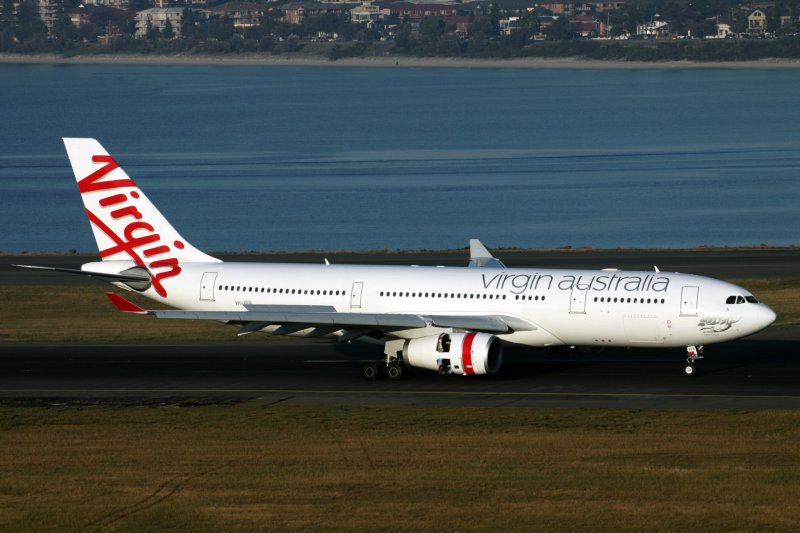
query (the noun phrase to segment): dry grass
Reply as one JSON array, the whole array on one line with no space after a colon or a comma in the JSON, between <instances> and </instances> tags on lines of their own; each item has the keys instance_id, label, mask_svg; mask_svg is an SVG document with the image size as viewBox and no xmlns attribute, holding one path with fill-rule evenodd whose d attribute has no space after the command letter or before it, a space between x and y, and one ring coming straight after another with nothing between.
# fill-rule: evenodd
<instances>
[{"instance_id":1,"label":"dry grass","mask_svg":"<svg viewBox=\"0 0 800 533\"><path fill-rule=\"evenodd\" d=\"M404 530L723 531L796 530L800 520L797 496L800 492L800 414L791 412L631 412L604 410L510 410L234 406L181 408L0 408L0 530L216 531L221 530Z\"/></svg>"},{"instance_id":2,"label":"dry grass","mask_svg":"<svg viewBox=\"0 0 800 533\"><path fill-rule=\"evenodd\" d=\"M236 328L213 321L178 320L170 321L119 312L105 296L105 292L117 292L144 307L163 307L137 294L118 290L113 287L99 284L95 286L0 286L0 341L27 342L83 342L162 341L230 341L236 338ZM264 341L267 337L263 335L251 335L242 339L245 343L255 340Z\"/></svg>"}]
</instances>

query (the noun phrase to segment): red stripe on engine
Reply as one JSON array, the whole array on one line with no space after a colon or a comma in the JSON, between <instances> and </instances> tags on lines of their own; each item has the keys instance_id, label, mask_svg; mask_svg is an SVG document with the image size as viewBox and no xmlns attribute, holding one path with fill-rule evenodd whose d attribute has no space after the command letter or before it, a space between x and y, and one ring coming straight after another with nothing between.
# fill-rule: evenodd
<instances>
[{"instance_id":1,"label":"red stripe on engine","mask_svg":"<svg viewBox=\"0 0 800 533\"><path fill-rule=\"evenodd\" d=\"M477 334L475 333L469 333L465 335L464 340L462 346L462 364L464 369L464 373L471 375L475 373L473 368L471 351L474 339Z\"/></svg>"}]
</instances>

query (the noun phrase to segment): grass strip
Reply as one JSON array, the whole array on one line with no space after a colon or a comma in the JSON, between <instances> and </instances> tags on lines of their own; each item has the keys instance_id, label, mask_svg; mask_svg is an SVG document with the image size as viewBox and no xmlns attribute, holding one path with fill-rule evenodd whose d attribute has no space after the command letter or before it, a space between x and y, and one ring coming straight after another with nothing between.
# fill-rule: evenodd
<instances>
[{"instance_id":1,"label":"grass strip","mask_svg":"<svg viewBox=\"0 0 800 533\"><path fill-rule=\"evenodd\" d=\"M595 410L362 408L358 407L302 407L283 404L153 408L132 406L0 407L0 530L117 531L330 530L364 531L389 530L515 531L528 530L597 531L795 531L800 518L797 496L800 492L800 413L786 412L647 411Z\"/></svg>"}]
</instances>

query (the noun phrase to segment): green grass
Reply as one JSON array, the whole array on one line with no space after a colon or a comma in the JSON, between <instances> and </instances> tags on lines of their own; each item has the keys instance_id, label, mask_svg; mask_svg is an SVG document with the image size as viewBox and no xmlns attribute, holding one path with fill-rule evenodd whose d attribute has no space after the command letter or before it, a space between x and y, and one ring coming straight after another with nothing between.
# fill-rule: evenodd
<instances>
[{"instance_id":1,"label":"green grass","mask_svg":"<svg viewBox=\"0 0 800 533\"><path fill-rule=\"evenodd\" d=\"M454 409L239 406L190 407L86 407L80 408L0 407L0 530L116 531L321 530L401 530L502 531L506 530L621 531L795 531L800 518L797 496L800 492L800 412L635 412L612 410Z\"/></svg>"},{"instance_id":2,"label":"green grass","mask_svg":"<svg viewBox=\"0 0 800 533\"><path fill-rule=\"evenodd\" d=\"M108 301L104 293L114 288L99 284L95 286L0 286L0 341L21 342L74 342L177 341L228 342L236 339L236 328L213 321L201 320L166 320L121 313ZM778 314L777 324L800 323L800 278L772 278L768 279L736 279L731 281L748 288L760 299L772 307ZM160 306L136 294L117 290L126 297L144 307ZM241 342L268 342L268 336L261 334L254 334L241 338Z\"/></svg>"}]
</instances>

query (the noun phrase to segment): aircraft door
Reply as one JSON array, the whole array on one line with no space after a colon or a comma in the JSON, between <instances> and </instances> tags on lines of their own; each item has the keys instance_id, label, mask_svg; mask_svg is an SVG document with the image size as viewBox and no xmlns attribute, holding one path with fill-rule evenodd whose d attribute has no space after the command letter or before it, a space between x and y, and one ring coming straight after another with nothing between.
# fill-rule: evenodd
<instances>
[{"instance_id":1,"label":"aircraft door","mask_svg":"<svg viewBox=\"0 0 800 533\"><path fill-rule=\"evenodd\" d=\"M695 286L686 286L682 288L681 305L680 316L697 316L698 301L699 291L699 287Z\"/></svg>"},{"instance_id":2,"label":"aircraft door","mask_svg":"<svg viewBox=\"0 0 800 533\"><path fill-rule=\"evenodd\" d=\"M214 291L215 281L218 274L215 272L207 272L203 274L201 281L200 296L200 301L214 301Z\"/></svg>"},{"instance_id":3,"label":"aircraft door","mask_svg":"<svg viewBox=\"0 0 800 533\"><path fill-rule=\"evenodd\" d=\"M354 282L351 291L351 308L361 308L361 300L364 282Z\"/></svg>"},{"instance_id":4,"label":"aircraft door","mask_svg":"<svg viewBox=\"0 0 800 533\"><path fill-rule=\"evenodd\" d=\"M570 303L570 313L586 313L586 298L588 290L583 290L573 287L571 292Z\"/></svg>"}]
</instances>

